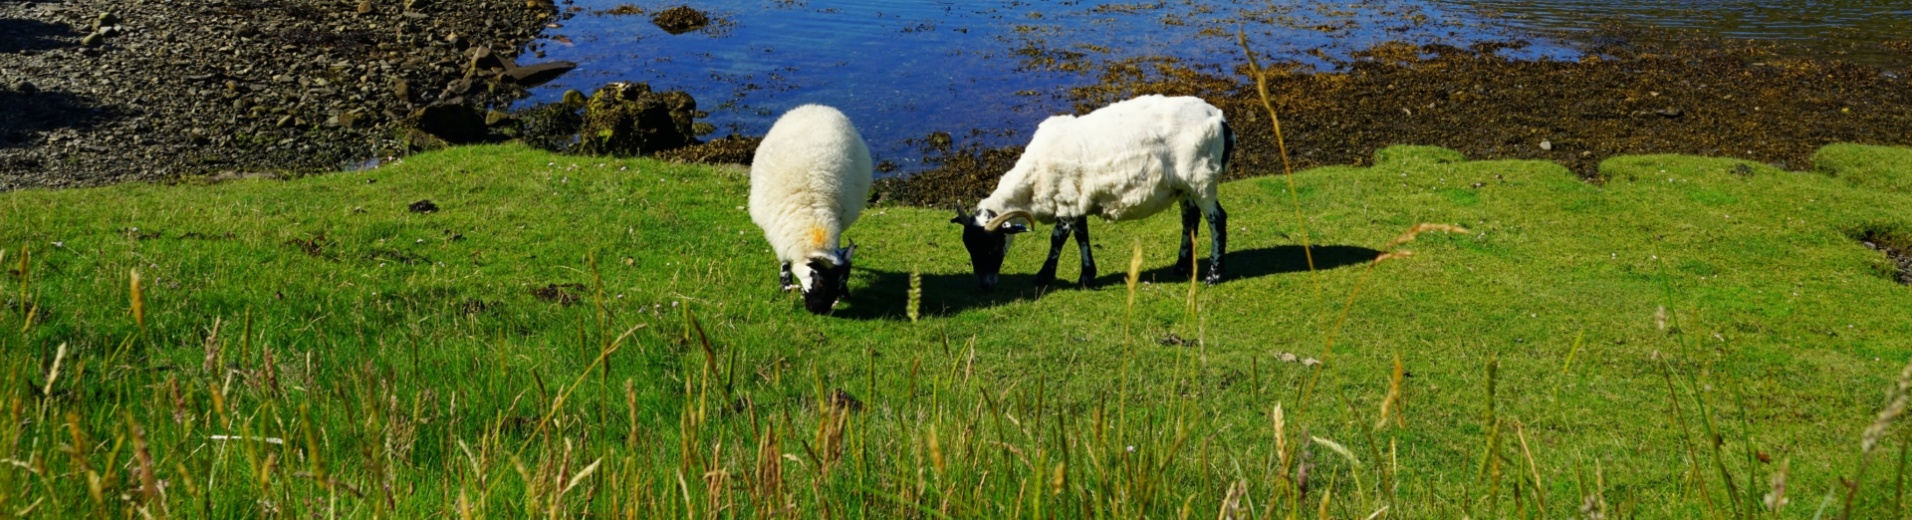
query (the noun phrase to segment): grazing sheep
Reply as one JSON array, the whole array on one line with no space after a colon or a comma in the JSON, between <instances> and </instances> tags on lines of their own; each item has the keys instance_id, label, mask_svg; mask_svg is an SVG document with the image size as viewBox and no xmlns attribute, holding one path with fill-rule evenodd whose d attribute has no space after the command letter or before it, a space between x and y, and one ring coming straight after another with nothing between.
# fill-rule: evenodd
<instances>
[{"instance_id":1,"label":"grazing sheep","mask_svg":"<svg viewBox=\"0 0 1912 520\"><path fill-rule=\"evenodd\" d=\"M836 109L820 105L803 105L789 111L778 119L755 152L751 174L749 210L753 221L761 228L781 264L779 280L784 290L801 289L806 310L819 314L829 312L848 292L848 281L855 245L838 249L840 235L857 220L869 195L872 174L871 161L865 142L846 116Z\"/></svg>"},{"instance_id":2,"label":"grazing sheep","mask_svg":"<svg viewBox=\"0 0 1912 520\"><path fill-rule=\"evenodd\" d=\"M1199 220L1205 215L1213 233L1208 284L1218 283L1222 276L1226 237L1226 214L1216 198L1218 183L1233 148L1233 133L1220 110L1198 98L1151 95L1116 103L1082 116L1054 116L1041 123L1018 162L1001 179L994 193L979 203L973 216L959 208L952 222L963 225L963 239L980 285L986 290L995 286L1011 236L1029 229L1011 221L1055 222L1049 255L1034 282L1039 286L1052 285L1062 246L1073 233L1081 255L1080 285L1089 286L1097 273L1089 245L1087 216L1096 215L1113 222L1146 218L1179 201L1182 211L1183 232L1175 273L1188 277L1194 267L1193 240Z\"/></svg>"}]
</instances>

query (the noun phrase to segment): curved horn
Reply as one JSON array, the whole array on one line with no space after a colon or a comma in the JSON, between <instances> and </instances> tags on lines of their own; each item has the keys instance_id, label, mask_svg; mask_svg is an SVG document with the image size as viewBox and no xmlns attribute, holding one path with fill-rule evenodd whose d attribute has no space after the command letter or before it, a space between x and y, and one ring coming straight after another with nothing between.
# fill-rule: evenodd
<instances>
[{"instance_id":1,"label":"curved horn","mask_svg":"<svg viewBox=\"0 0 1912 520\"><path fill-rule=\"evenodd\" d=\"M1033 214L1025 210L1012 210L994 218L984 226L984 230L995 231L1001 227L1007 225L1013 218L1022 218L1034 224L1035 220Z\"/></svg>"}]
</instances>

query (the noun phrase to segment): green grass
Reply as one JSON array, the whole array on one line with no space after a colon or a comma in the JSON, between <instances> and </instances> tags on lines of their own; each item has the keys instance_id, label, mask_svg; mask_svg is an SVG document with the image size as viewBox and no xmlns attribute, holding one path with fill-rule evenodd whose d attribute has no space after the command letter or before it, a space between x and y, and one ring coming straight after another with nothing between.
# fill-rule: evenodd
<instances>
[{"instance_id":1,"label":"green grass","mask_svg":"<svg viewBox=\"0 0 1912 520\"><path fill-rule=\"evenodd\" d=\"M1284 179L1266 177L1226 184L1221 197L1232 215L1228 282L1196 290L1169 276L1177 223L1170 217L1095 227L1102 289L1037 292L1028 286L1047 244L1027 239L1013 249L998 293L977 292L946 209L874 207L846 234L860 245L852 298L831 317L812 316L776 287L776 263L743 208L748 174L741 169L557 156L513 146L453 148L375 170L290 180L0 194L0 415L0 512L52 517L87 515L423 517L427 516L832 517L1212 517L1232 503L1248 516L1361 518L1567 517L1597 506L1610 518L1771 517L1759 503L1783 461L1788 469L1786 518L1838 515L1859 465L1861 438L1912 352L1912 289L1893 282L1888 260L1856 239L1912 230L1906 149L1840 146L1819 153L1824 175L1687 155L1620 157L1603 164L1604 184L1585 183L1554 163L1464 160L1452 151L1414 146L1383 149L1374 168L1320 168L1295 176L1321 272L1308 273ZM1897 490L1904 433L1893 427L1870 461L1853 517L1904 516ZM1468 234L1426 234L1403 246L1418 254L1367 267L1394 237L1422 221L1466 226ZM1141 284L1130 309L1122 272L1136 243L1143 249ZM1399 424L1377 425L1399 359ZM906 317L910 273L921 272L921 321ZM144 327L133 316L131 273L137 270ZM862 403L854 412L826 406L840 391ZM440 210L414 214L406 206L427 198ZM1074 279L1072 251L1058 278Z\"/></svg>"}]
</instances>

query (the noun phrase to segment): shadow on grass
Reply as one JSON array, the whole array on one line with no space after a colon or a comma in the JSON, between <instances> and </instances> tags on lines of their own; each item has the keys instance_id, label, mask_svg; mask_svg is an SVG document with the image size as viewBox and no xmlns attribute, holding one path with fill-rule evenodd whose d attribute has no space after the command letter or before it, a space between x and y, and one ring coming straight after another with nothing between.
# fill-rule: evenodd
<instances>
[{"instance_id":1,"label":"shadow on grass","mask_svg":"<svg viewBox=\"0 0 1912 520\"><path fill-rule=\"evenodd\" d=\"M924 317L947 316L1022 300L1037 300L1049 292L1057 290L1076 290L1071 276L1061 276L1057 287L1040 289L1033 286L1034 274L1003 274L996 291L986 292L979 289L973 275L966 272L954 274L922 274L923 295L919 313ZM860 269L858 278L870 280L867 285L854 288L850 297L832 314L836 317L865 320L908 320L906 314L909 273ZM1227 275L1220 287L1226 287L1240 280L1287 273L1307 272L1308 265L1301 246L1291 245L1229 252L1226 257ZM1372 260L1382 252L1365 247L1341 245L1314 246L1314 261L1319 271L1361 264ZM1140 276L1141 280L1157 283L1187 282L1172 276L1173 265L1145 270ZM1097 287L1120 290L1126 276L1125 271L1101 276L1095 280ZM1115 265L1112 258L1101 258L1097 263L1102 266ZM1206 262L1198 256L1198 262L1206 269ZM1065 255L1065 264L1073 258Z\"/></svg>"}]
</instances>

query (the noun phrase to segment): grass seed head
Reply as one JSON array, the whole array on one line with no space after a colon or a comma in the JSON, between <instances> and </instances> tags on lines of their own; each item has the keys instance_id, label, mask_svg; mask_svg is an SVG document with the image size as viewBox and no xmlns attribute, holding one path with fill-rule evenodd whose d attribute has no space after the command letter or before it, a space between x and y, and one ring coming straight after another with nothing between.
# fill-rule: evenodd
<instances>
[{"instance_id":1,"label":"grass seed head","mask_svg":"<svg viewBox=\"0 0 1912 520\"><path fill-rule=\"evenodd\" d=\"M135 320L137 324L141 329L145 328L144 318L145 314L145 308L141 285L141 277L137 269L131 270L130 289L130 293L131 309Z\"/></svg>"},{"instance_id":2,"label":"grass seed head","mask_svg":"<svg viewBox=\"0 0 1912 520\"><path fill-rule=\"evenodd\" d=\"M1385 253L1378 255L1372 263L1377 264L1390 260L1405 259L1413 256L1417 253L1411 250L1399 250Z\"/></svg>"},{"instance_id":3,"label":"grass seed head","mask_svg":"<svg viewBox=\"0 0 1912 520\"><path fill-rule=\"evenodd\" d=\"M1891 390L1888 395L1888 403L1878 414L1874 423L1865 429L1862 438L1862 450L1868 453L1875 449L1893 422L1904 413L1908 405L1908 390L1912 390L1912 363L1909 363L1902 371L1896 385Z\"/></svg>"},{"instance_id":4,"label":"grass seed head","mask_svg":"<svg viewBox=\"0 0 1912 520\"><path fill-rule=\"evenodd\" d=\"M1769 492L1764 497L1763 501L1766 508L1771 511L1777 511L1789 503L1785 495L1789 469L1789 459L1782 461L1778 470L1772 475Z\"/></svg>"},{"instance_id":5,"label":"grass seed head","mask_svg":"<svg viewBox=\"0 0 1912 520\"><path fill-rule=\"evenodd\" d=\"M1422 223L1414 226L1387 244L1387 249L1416 240L1419 234L1426 232L1440 232L1460 234L1466 234L1471 232L1463 227L1444 224L1428 223Z\"/></svg>"},{"instance_id":6,"label":"grass seed head","mask_svg":"<svg viewBox=\"0 0 1912 520\"><path fill-rule=\"evenodd\" d=\"M1126 280L1126 285L1128 293L1128 300L1127 305L1132 309L1134 304L1142 261L1143 251L1138 238L1134 243L1132 256L1129 263Z\"/></svg>"},{"instance_id":7,"label":"grass seed head","mask_svg":"<svg viewBox=\"0 0 1912 520\"><path fill-rule=\"evenodd\" d=\"M920 316L921 293L922 294L920 271L912 271L909 278L909 285L907 307L906 311L908 317L912 323L917 322Z\"/></svg>"}]
</instances>

